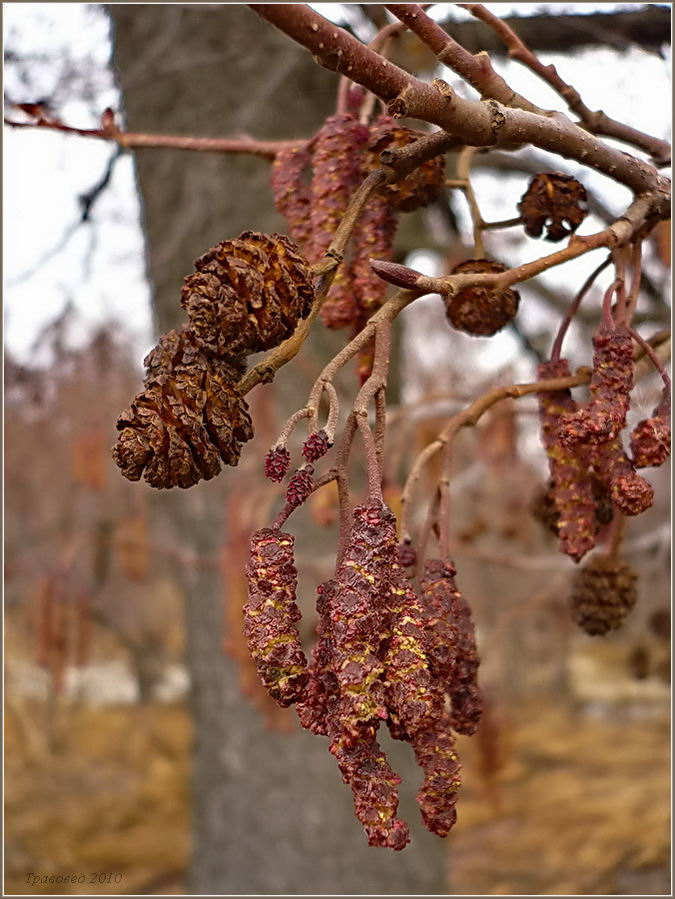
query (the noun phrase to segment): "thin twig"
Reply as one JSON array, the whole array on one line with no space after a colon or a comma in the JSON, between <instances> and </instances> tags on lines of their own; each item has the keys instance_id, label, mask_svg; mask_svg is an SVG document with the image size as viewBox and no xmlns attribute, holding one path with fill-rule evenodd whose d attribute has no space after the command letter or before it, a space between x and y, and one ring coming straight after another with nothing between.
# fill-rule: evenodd
<instances>
[{"instance_id":1,"label":"thin twig","mask_svg":"<svg viewBox=\"0 0 675 899\"><path fill-rule=\"evenodd\" d=\"M637 306L642 280L642 240L636 240L633 247L633 251L631 259L631 286L630 291L626 300L625 313L625 320L626 324L630 324L634 317Z\"/></svg>"},{"instance_id":2,"label":"thin twig","mask_svg":"<svg viewBox=\"0 0 675 899\"><path fill-rule=\"evenodd\" d=\"M272 160L280 150L304 146L307 141L299 140L277 141L260 141L248 137L234 138L221 138L199 137L146 133L126 132L114 126L94 129L82 129L67 125L57 119L38 118L31 122L20 122L4 117L4 124L14 128L46 129L84 137L115 142L124 149L141 148L163 148L178 149L201 152L211 152L253 155Z\"/></svg>"},{"instance_id":3,"label":"thin twig","mask_svg":"<svg viewBox=\"0 0 675 899\"><path fill-rule=\"evenodd\" d=\"M325 68L348 76L387 103L390 114L420 119L441 128L463 145L500 148L528 143L582 163L629 187L636 194L651 194L648 203L657 220L670 215L670 182L652 166L609 145L575 124L563 113L542 114L508 106L497 100L475 101L460 96L443 82L425 83L375 53L347 32L330 22L305 4L251 4L252 10L310 51L319 64ZM479 53L478 66L483 64L483 58Z\"/></svg>"},{"instance_id":4,"label":"thin twig","mask_svg":"<svg viewBox=\"0 0 675 899\"><path fill-rule=\"evenodd\" d=\"M591 274L584 283L569 307L559 327L551 352L551 362L557 362L560 358L564 338L571 323L580 306L583 299L599 275L611 262L612 258L610 254Z\"/></svg>"},{"instance_id":5,"label":"thin twig","mask_svg":"<svg viewBox=\"0 0 675 899\"><path fill-rule=\"evenodd\" d=\"M571 111L578 115L586 129L592 133L614 138L648 152L659 165L670 165L671 148L668 142L644 133L632 127L611 118L602 111L592 111L583 101L578 91L571 85L562 79L554 65L544 65L506 23L491 13L481 4L467 4L459 3L458 7L466 9L473 15L484 22L504 41L509 51L509 57L523 64L549 84L564 100Z\"/></svg>"},{"instance_id":6,"label":"thin twig","mask_svg":"<svg viewBox=\"0 0 675 899\"><path fill-rule=\"evenodd\" d=\"M419 4L385 4L386 8L398 18L428 46L439 60L463 78L480 93L481 97L494 99L507 106L511 106L540 114L545 112L514 91L493 69L488 54L484 51L475 55L470 53L450 36L444 29L425 14Z\"/></svg>"},{"instance_id":7,"label":"thin twig","mask_svg":"<svg viewBox=\"0 0 675 899\"><path fill-rule=\"evenodd\" d=\"M476 151L476 147L466 147L460 152L457 164L457 170L458 180L462 185L461 189L465 195L468 204L473 226L474 259L484 259L483 229L484 225L483 220L477 200L470 178L471 162Z\"/></svg>"}]
</instances>

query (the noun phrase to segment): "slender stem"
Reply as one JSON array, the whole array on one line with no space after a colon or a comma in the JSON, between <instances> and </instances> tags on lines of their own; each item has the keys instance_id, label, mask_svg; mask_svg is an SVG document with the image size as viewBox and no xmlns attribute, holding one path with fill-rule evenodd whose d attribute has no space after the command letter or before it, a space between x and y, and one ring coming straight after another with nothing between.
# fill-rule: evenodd
<instances>
[{"instance_id":1,"label":"slender stem","mask_svg":"<svg viewBox=\"0 0 675 899\"><path fill-rule=\"evenodd\" d=\"M482 222L482 226L483 230L491 230L504 229L516 226L522 224L523 220L522 215L509 219L492 222Z\"/></svg>"},{"instance_id":2,"label":"slender stem","mask_svg":"<svg viewBox=\"0 0 675 899\"><path fill-rule=\"evenodd\" d=\"M375 429L375 439L380 470L383 471L384 463L384 452L385 438L387 423L386 396L385 388L381 387L375 394L375 406L376 410Z\"/></svg>"},{"instance_id":3,"label":"slender stem","mask_svg":"<svg viewBox=\"0 0 675 899\"><path fill-rule=\"evenodd\" d=\"M612 314L612 300L619 287L622 283L621 279L616 278L608 288L604 294L602 306L602 322L605 327L611 329L615 326L615 323Z\"/></svg>"},{"instance_id":4,"label":"slender stem","mask_svg":"<svg viewBox=\"0 0 675 899\"><path fill-rule=\"evenodd\" d=\"M439 513L438 518L440 558L445 559L449 558L450 542L450 477L451 461L449 455L445 462L444 469L444 473L438 482L439 500Z\"/></svg>"},{"instance_id":5,"label":"slender stem","mask_svg":"<svg viewBox=\"0 0 675 899\"><path fill-rule=\"evenodd\" d=\"M473 226L474 259L484 259L484 248L482 231L483 227L483 220L473 187L470 178L471 161L476 151L475 147L468 146L463 149L459 155L457 166L458 180L462 182L462 188L468 203Z\"/></svg>"},{"instance_id":6,"label":"slender stem","mask_svg":"<svg viewBox=\"0 0 675 899\"><path fill-rule=\"evenodd\" d=\"M617 286L616 323L621 323L625 322L626 305L627 300L626 289L626 257L627 247L623 246L619 246L612 250L612 254L616 276L618 282Z\"/></svg>"},{"instance_id":7,"label":"slender stem","mask_svg":"<svg viewBox=\"0 0 675 899\"><path fill-rule=\"evenodd\" d=\"M571 304L561 323L552 348L551 355L551 361L555 362L559 361L561 355L562 345L568 329L574 317L578 310L583 299L599 275L611 262L612 258L610 254L591 274L584 283Z\"/></svg>"},{"instance_id":8,"label":"slender stem","mask_svg":"<svg viewBox=\"0 0 675 899\"><path fill-rule=\"evenodd\" d=\"M417 556L415 568L415 576L423 572L429 542L435 527L438 523L439 510L440 506L441 496L440 488L437 485L429 505L422 530L417 550ZM410 537L406 532L402 532L403 538Z\"/></svg>"},{"instance_id":9,"label":"slender stem","mask_svg":"<svg viewBox=\"0 0 675 899\"><path fill-rule=\"evenodd\" d=\"M358 427L362 438L366 454L367 466L368 492L368 502L382 502L382 475L376 442L371 428L367 419L367 412L356 413Z\"/></svg>"},{"instance_id":10,"label":"slender stem","mask_svg":"<svg viewBox=\"0 0 675 899\"><path fill-rule=\"evenodd\" d=\"M276 441L273 446L275 448L281 448L286 447L289 438L299 421L310 417L311 413L311 409L307 406L298 410L291 415L283 427Z\"/></svg>"},{"instance_id":11,"label":"slender stem","mask_svg":"<svg viewBox=\"0 0 675 899\"><path fill-rule=\"evenodd\" d=\"M609 545L609 555L612 560L617 561L619 557L622 542L625 534L626 518L622 513L615 509L613 519L609 527L608 539Z\"/></svg>"},{"instance_id":12,"label":"slender stem","mask_svg":"<svg viewBox=\"0 0 675 899\"><path fill-rule=\"evenodd\" d=\"M630 324L634 317L638 302L642 276L642 240L636 240L633 247L633 251L631 259L631 286L629 294L626 301L625 314L625 323Z\"/></svg>"},{"instance_id":13,"label":"slender stem","mask_svg":"<svg viewBox=\"0 0 675 899\"><path fill-rule=\"evenodd\" d=\"M324 390L327 394L329 398L329 411L327 421L324 430L328 438L329 442L333 443L335 431L339 416L339 398L336 390L333 384L329 382L324 384Z\"/></svg>"},{"instance_id":14,"label":"slender stem","mask_svg":"<svg viewBox=\"0 0 675 899\"><path fill-rule=\"evenodd\" d=\"M353 412L348 417L336 453L337 479L339 511L339 528L335 570L339 568L348 544L351 527L351 506L348 479L348 465L350 452L357 425L355 416Z\"/></svg>"},{"instance_id":15,"label":"slender stem","mask_svg":"<svg viewBox=\"0 0 675 899\"><path fill-rule=\"evenodd\" d=\"M406 283L429 292L451 295L467 287L484 286L499 289L504 289L538 275L543 272L602 247L615 247L627 242L644 223L650 209L650 200L645 196L638 196L623 215L608 227L591 235L583 236L573 235L565 248L548 255L500 273L486 273L458 274L433 278L402 266L396 266L396 273L399 278L408 273ZM378 274L385 276L392 263L379 262L377 266Z\"/></svg>"}]
</instances>

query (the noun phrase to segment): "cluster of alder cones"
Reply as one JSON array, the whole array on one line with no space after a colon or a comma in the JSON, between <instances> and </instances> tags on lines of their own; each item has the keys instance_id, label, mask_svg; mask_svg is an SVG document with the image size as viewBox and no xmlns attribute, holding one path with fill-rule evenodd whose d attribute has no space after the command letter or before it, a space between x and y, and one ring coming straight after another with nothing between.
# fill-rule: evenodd
<instances>
[{"instance_id":1,"label":"cluster of alder cones","mask_svg":"<svg viewBox=\"0 0 675 899\"><path fill-rule=\"evenodd\" d=\"M219 474L222 464L237 465L243 443L253 438L253 429L246 402L237 388L248 355L275 347L294 332L299 320L308 316L315 298L311 271L292 240L284 236L248 232L216 246L196 261L196 271L185 279L180 299L189 320L182 328L165 334L145 359L145 388L117 420L118 440L112 455L125 476L133 481L143 477L153 488L190 487L202 479L207 480Z\"/></svg>"}]
</instances>

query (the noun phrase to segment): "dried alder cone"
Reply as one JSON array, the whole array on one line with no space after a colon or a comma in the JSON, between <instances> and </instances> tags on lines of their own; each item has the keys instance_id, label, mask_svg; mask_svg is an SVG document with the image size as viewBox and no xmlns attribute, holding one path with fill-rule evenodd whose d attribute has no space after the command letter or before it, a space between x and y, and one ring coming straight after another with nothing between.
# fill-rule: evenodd
<instances>
[{"instance_id":1,"label":"dried alder cone","mask_svg":"<svg viewBox=\"0 0 675 899\"><path fill-rule=\"evenodd\" d=\"M264 528L252 534L249 561L246 572L248 580L248 598L244 608L244 631L251 654L256 663L261 680L272 697L282 706L289 706L301 697L308 678L306 658L302 650L296 623L301 617L295 598L297 575L293 557L294 537L277 529Z\"/></svg>"},{"instance_id":2,"label":"dried alder cone","mask_svg":"<svg viewBox=\"0 0 675 899\"><path fill-rule=\"evenodd\" d=\"M540 237L545 228L545 239L552 242L557 242L574 233L587 215L587 195L584 187L575 178L559 173L540 173L533 179L518 205L519 210L524 221L526 234L533 237Z\"/></svg>"},{"instance_id":3,"label":"dried alder cone","mask_svg":"<svg viewBox=\"0 0 675 899\"><path fill-rule=\"evenodd\" d=\"M573 621L591 636L603 635L619 628L636 603L637 598L636 583L637 577L628 563L607 555L594 555L574 576L571 592L571 610Z\"/></svg>"},{"instance_id":4,"label":"dried alder cone","mask_svg":"<svg viewBox=\"0 0 675 899\"><path fill-rule=\"evenodd\" d=\"M197 272L187 277L180 298L188 316L188 325L164 335L146 358L145 390L138 394L116 423L120 434L112 455L125 476L133 481L142 477L155 488L188 487L219 474L221 463L237 465L243 443L253 438L253 429L247 405L235 387L245 367L245 355L274 347L292 334L301 318L308 316L315 298L310 268L293 241L284 236L245 232L239 238L219 244L196 261ZM272 476L278 476L282 460L277 456L268 463Z\"/></svg>"},{"instance_id":5,"label":"dried alder cone","mask_svg":"<svg viewBox=\"0 0 675 899\"><path fill-rule=\"evenodd\" d=\"M143 476L149 485L156 488L191 487L202 479L208 480L220 473L221 463L234 466L238 463L242 444L254 436L246 402L236 389L236 370L231 364L202 352L192 331L183 329L163 335L157 347L146 357L146 389L138 394L117 421L118 439L113 451L113 457L127 479L138 480Z\"/></svg>"},{"instance_id":6,"label":"dried alder cone","mask_svg":"<svg viewBox=\"0 0 675 899\"><path fill-rule=\"evenodd\" d=\"M239 357L269 349L291 336L300 320L309 314L315 297L310 268L294 242L287 237L276 234L268 235L250 231L216 246L195 261L196 273L186 277L181 294L181 303L186 311L190 325L201 345L218 356Z\"/></svg>"},{"instance_id":7,"label":"dried alder cone","mask_svg":"<svg viewBox=\"0 0 675 899\"><path fill-rule=\"evenodd\" d=\"M452 326L474 336L492 336L508 324L516 315L520 300L518 292L511 289L496 290L490 287L475 286L462 289L453 294L444 297L447 317ZM507 271L507 267L501 263L485 259L472 259L461 263L453 269L452 274L473 273L499 273Z\"/></svg>"}]
</instances>

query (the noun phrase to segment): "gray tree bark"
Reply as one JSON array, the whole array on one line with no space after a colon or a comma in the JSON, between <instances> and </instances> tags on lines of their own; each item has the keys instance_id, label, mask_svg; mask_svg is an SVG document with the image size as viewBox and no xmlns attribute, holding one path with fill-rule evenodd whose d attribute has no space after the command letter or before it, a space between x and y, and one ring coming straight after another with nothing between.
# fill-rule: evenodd
<instances>
[{"instance_id":1,"label":"gray tree bark","mask_svg":"<svg viewBox=\"0 0 675 899\"><path fill-rule=\"evenodd\" d=\"M222 586L216 568L195 565L183 571L194 738L193 773L193 856L188 888L191 893L424 894L447 892L445 844L421 828L413 797L421 779L406 746L386 744L394 766L404 777L401 811L411 825L414 843L401 853L367 847L364 832L354 816L350 791L344 786L325 740L298 729L289 735L269 732L255 709L240 695L234 663L224 655ZM245 131L259 138L289 138L310 135L333 108L336 83L333 77L313 64L310 57L241 6L112 5L110 11L115 33L115 58L129 129L191 134L234 135ZM144 212L148 264L159 331L167 331L183 320L178 300L182 278L192 270L194 259L212 245L248 229L270 231L283 228L268 190L268 164L258 159L146 149L136 153L137 174ZM172 529L184 548L200 556L214 557L224 536L224 494L237 476L236 470L187 491L173 491L156 497L155 527Z\"/></svg>"}]
</instances>

